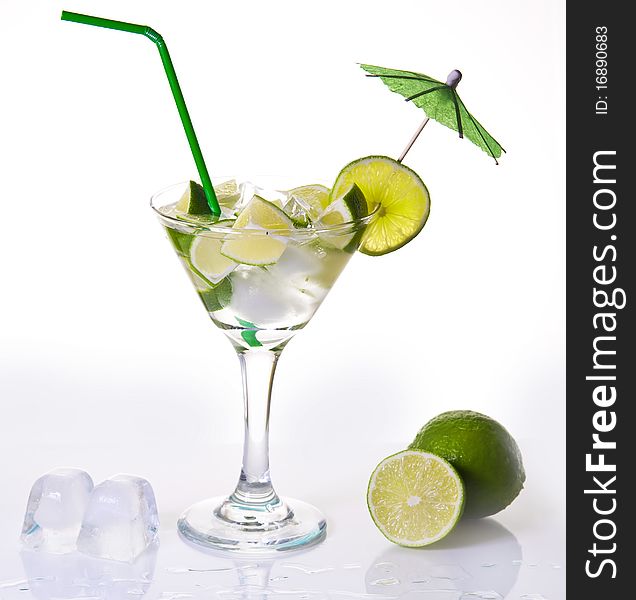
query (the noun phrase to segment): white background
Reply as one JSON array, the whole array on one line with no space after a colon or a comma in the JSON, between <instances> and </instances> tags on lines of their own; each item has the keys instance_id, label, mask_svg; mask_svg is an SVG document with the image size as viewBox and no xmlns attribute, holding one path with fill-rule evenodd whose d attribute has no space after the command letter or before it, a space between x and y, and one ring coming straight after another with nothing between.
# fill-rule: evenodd
<instances>
[{"instance_id":1,"label":"white background","mask_svg":"<svg viewBox=\"0 0 636 600\"><path fill-rule=\"evenodd\" d=\"M352 492L364 497L364 480L383 455L404 448L426 420L447 409L471 409L486 413L503 423L522 445L528 469L527 495L537 500L507 528L533 529L540 544L563 549L565 392L564 2L486 0L482 2L360 1L322 3L83 0L0 0L0 139L2 292L0 296L0 467L8 533L17 529L30 483L43 472L66 463L84 467L98 480L122 470L148 476L174 512L205 494L229 491L240 463L241 413L239 366L228 343L209 321L148 207L149 195L167 184L198 177L155 46L143 37L59 21L61 9L151 25L166 38L211 175L305 173L311 178L332 180L345 163L367 154L398 155L424 114L362 73L357 62L421 71L442 80L455 67L465 75L458 89L468 107L508 151L498 166L474 145L432 122L404 161L425 180L432 197L431 217L422 233L408 246L383 258L356 256L309 326L287 347L278 369L271 423L274 477L293 494L298 482L315 501L337 495L342 478L361 482ZM543 519L553 518L542 539L535 533ZM11 534L0 545L14 547Z\"/></svg>"}]
</instances>

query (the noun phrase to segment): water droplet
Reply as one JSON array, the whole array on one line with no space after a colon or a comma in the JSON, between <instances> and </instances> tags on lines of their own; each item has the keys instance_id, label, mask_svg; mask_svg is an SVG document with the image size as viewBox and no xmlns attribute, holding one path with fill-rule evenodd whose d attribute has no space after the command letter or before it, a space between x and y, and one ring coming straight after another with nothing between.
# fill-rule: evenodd
<instances>
[{"instance_id":1,"label":"water droplet","mask_svg":"<svg viewBox=\"0 0 636 600\"><path fill-rule=\"evenodd\" d=\"M398 596L391 596L383 594L381 596L376 593L371 594L359 593L342 590L331 590L327 593L329 594L329 599L332 600L336 599L340 597L350 598L354 600L398 600ZM320 600L325 597L321 596Z\"/></svg>"},{"instance_id":2,"label":"water droplet","mask_svg":"<svg viewBox=\"0 0 636 600\"><path fill-rule=\"evenodd\" d=\"M0 588L4 588L17 587L29 583L25 580L21 579L19 580L8 580L0 581Z\"/></svg>"},{"instance_id":3,"label":"water droplet","mask_svg":"<svg viewBox=\"0 0 636 600\"><path fill-rule=\"evenodd\" d=\"M362 565L356 564L345 564L347 565L343 565L343 569L358 569L362 568Z\"/></svg>"},{"instance_id":4,"label":"water droplet","mask_svg":"<svg viewBox=\"0 0 636 600\"><path fill-rule=\"evenodd\" d=\"M524 563L520 560L516 559L517 560L512 560L512 564L515 565L521 565Z\"/></svg>"},{"instance_id":5,"label":"water droplet","mask_svg":"<svg viewBox=\"0 0 636 600\"><path fill-rule=\"evenodd\" d=\"M334 567L316 568L312 568L306 567L302 565L291 563L280 564L281 567L297 570L309 575L322 573L332 571L336 570Z\"/></svg>"},{"instance_id":6,"label":"water droplet","mask_svg":"<svg viewBox=\"0 0 636 600\"><path fill-rule=\"evenodd\" d=\"M377 568L391 570L398 567L396 566L399 566L392 562L379 562L374 565L374 568Z\"/></svg>"},{"instance_id":7,"label":"water droplet","mask_svg":"<svg viewBox=\"0 0 636 600\"><path fill-rule=\"evenodd\" d=\"M503 600L503 597L497 592L493 590L483 591L466 592L462 595L460 600L464 599L473 598L478 598L482 600Z\"/></svg>"},{"instance_id":8,"label":"water droplet","mask_svg":"<svg viewBox=\"0 0 636 600\"><path fill-rule=\"evenodd\" d=\"M392 578L382 578L371 582L371 585L386 586L394 585L398 585L400 582L400 580L394 577L390 577Z\"/></svg>"},{"instance_id":9,"label":"water droplet","mask_svg":"<svg viewBox=\"0 0 636 600\"><path fill-rule=\"evenodd\" d=\"M195 572L226 572L236 570L234 567L228 567L212 568L202 569L182 567L170 567L165 570L170 573L177 574L181 574Z\"/></svg>"},{"instance_id":10,"label":"water droplet","mask_svg":"<svg viewBox=\"0 0 636 600\"><path fill-rule=\"evenodd\" d=\"M529 594L522 594L520 597L524 600L549 600L542 595L537 593L531 593Z\"/></svg>"},{"instance_id":11,"label":"water droplet","mask_svg":"<svg viewBox=\"0 0 636 600\"><path fill-rule=\"evenodd\" d=\"M464 568L459 565L438 565L433 568L430 574L433 579L442 579L455 581L465 579L470 577L470 575Z\"/></svg>"},{"instance_id":12,"label":"water droplet","mask_svg":"<svg viewBox=\"0 0 636 600\"><path fill-rule=\"evenodd\" d=\"M269 579L269 581L281 581L289 579L289 577L287 576L277 576Z\"/></svg>"},{"instance_id":13,"label":"water droplet","mask_svg":"<svg viewBox=\"0 0 636 600\"><path fill-rule=\"evenodd\" d=\"M551 564L551 567L554 569L561 569L561 566L557 564Z\"/></svg>"},{"instance_id":14,"label":"water droplet","mask_svg":"<svg viewBox=\"0 0 636 600\"><path fill-rule=\"evenodd\" d=\"M496 566L496 563L488 562L486 562L481 564L481 567L486 568L488 568Z\"/></svg>"}]
</instances>

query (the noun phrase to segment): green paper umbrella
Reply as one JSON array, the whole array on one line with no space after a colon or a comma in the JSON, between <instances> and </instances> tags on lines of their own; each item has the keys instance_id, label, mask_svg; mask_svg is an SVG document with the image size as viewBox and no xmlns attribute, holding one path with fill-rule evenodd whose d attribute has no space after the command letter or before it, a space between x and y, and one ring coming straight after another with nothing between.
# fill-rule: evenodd
<instances>
[{"instance_id":1,"label":"green paper umbrella","mask_svg":"<svg viewBox=\"0 0 636 600\"><path fill-rule=\"evenodd\" d=\"M415 133L398 160L401 162L429 120L433 119L445 126L458 132L460 138L465 137L491 156L498 165L498 159L505 150L501 146L468 111L455 89L462 78L461 72L455 69L450 73L445 83L420 73L386 68L361 63L361 68L368 72L368 77L379 77L390 90L403 96L425 111L427 117Z\"/></svg>"}]
</instances>

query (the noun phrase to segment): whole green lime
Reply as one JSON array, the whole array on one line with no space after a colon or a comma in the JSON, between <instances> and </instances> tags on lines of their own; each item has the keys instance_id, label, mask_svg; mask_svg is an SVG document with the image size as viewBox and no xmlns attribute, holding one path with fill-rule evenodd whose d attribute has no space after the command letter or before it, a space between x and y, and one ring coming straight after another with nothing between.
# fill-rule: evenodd
<instances>
[{"instance_id":1,"label":"whole green lime","mask_svg":"<svg viewBox=\"0 0 636 600\"><path fill-rule=\"evenodd\" d=\"M463 479L466 492L464 516L468 518L478 518L492 515L504 509L517 497L523 487L525 475L521 454L517 444L511 435L500 423L485 415L471 411L450 411L441 414L429 421L417 434L409 449L432 453L445 459L453 465Z\"/></svg>"}]
</instances>

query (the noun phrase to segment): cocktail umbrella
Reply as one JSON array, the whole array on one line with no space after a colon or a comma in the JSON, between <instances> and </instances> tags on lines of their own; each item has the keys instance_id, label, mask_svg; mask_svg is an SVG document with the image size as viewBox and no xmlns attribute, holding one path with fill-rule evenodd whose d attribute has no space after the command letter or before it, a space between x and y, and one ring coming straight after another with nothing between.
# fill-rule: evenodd
<instances>
[{"instance_id":1,"label":"cocktail umbrella","mask_svg":"<svg viewBox=\"0 0 636 600\"><path fill-rule=\"evenodd\" d=\"M360 64L361 68L367 71L369 77L379 77L391 91L398 93L425 111L427 116L407 145L397 162L401 162L429 120L433 119L445 126L458 132L460 138L466 137L494 159L498 165L498 159L505 150L483 127L469 112L457 93L456 88L462 77L461 71L454 70L449 74L445 83L423 74L410 71L405 71L364 64Z\"/></svg>"}]
</instances>

